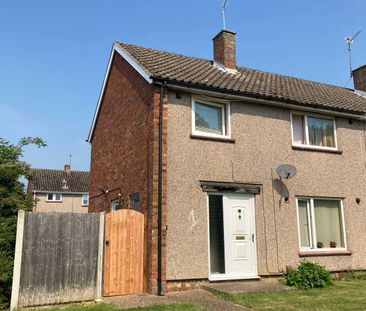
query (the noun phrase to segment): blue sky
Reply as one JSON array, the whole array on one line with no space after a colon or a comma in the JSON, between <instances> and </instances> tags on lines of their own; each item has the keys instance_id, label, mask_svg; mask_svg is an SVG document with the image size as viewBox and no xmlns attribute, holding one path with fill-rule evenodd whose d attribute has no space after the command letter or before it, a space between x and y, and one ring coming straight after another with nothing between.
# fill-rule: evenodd
<instances>
[{"instance_id":1,"label":"blue sky","mask_svg":"<svg viewBox=\"0 0 366 311\"><path fill-rule=\"evenodd\" d=\"M48 142L46 149L26 148L25 159L35 167L60 168L68 161L68 154L72 154L73 169L88 170L90 163L90 146L85 142L91 123L113 41L121 41L208 59L212 59L212 38L222 27L220 6L221 0L115 0L94 1L89 0L37 1L10 1L0 0L0 135L14 143L24 136L40 136ZM227 28L237 32L237 61L239 65L344 86L349 78L347 49L343 38L362 30L353 47L353 59L355 67L366 63L366 0L255 0L230 0L226 11ZM352 81L346 86L353 87Z\"/></svg>"}]
</instances>

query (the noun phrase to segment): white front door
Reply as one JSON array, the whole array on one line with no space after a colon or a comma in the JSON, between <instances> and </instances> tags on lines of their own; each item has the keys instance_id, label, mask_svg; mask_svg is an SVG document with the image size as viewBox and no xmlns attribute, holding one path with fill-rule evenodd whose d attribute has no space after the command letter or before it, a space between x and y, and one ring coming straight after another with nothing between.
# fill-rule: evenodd
<instances>
[{"instance_id":1,"label":"white front door","mask_svg":"<svg viewBox=\"0 0 366 311\"><path fill-rule=\"evenodd\" d=\"M222 210L223 236L222 240L224 243L223 247L225 259L220 263L225 267L220 270L218 269L210 271L210 279L212 280L253 278L258 277L256 252L255 231L255 223L254 196L245 194L222 194ZM213 238L217 238L217 233L214 228L210 228ZM215 253L211 251L210 254L211 261L214 261ZM214 252L218 247L216 241L216 245L211 243L215 247ZM217 210L217 200L214 201ZM217 223L211 223L214 225L218 224Z\"/></svg>"}]
</instances>

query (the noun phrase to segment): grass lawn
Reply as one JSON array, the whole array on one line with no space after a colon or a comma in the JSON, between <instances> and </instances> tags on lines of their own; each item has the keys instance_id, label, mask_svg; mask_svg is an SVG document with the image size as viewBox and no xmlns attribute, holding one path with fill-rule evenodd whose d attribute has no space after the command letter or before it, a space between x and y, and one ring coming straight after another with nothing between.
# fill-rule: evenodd
<instances>
[{"instance_id":1,"label":"grass lawn","mask_svg":"<svg viewBox=\"0 0 366 311\"><path fill-rule=\"evenodd\" d=\"M77 304L65 307L53 308L48 308L34 309L31 311L116 311L120 310L115 306L110 304L100 303L96 304L92 303L88 303L84 304ZM202 311L206 310L198 306L190 304L172 304L170 305L158 305L147 307L143 307L128 309L123 309L130 311L189 311Z\"/></svg>"},{"instance_id":2,"label":"grass lawn","mask_svg":"<svg viewBox=\"0 0 366 311\"><path fill-rule=\"evenodd\" d=\"M334 282L334 286L322 289L300 290L283 291L279 292L242 294L224 295L219 295L223 298L242 305L258 310L284 311L289 310L343 310L366 310L366 280L343 280Z\"/></svg>"}]
</instances>

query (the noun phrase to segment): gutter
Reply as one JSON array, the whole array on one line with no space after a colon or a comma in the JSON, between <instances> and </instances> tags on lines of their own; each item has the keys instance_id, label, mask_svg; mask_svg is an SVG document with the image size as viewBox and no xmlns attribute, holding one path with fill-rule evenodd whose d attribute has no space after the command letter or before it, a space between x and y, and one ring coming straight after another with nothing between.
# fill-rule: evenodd
<instances>
[{"instance_id":1,"label":"gutter","mask_svg":"<svg viewBox=\"0 0 366 311\"><path fill-rule=\"evenodd\" d=\"M158 78L154 78L154 83L158 85L165 83L166 86L176 90L185 91L191 93L201 94L218 97L230 100L244 101L253 103L257 103L267 105L289 109L300 110L311 112L320 113L336 116L340 116L360 120L366 120L366 113L359 111L354 111L338 108L330 109L326 109L321 106L315 104L311 105L306 105L295 102L286 101L286 103L276 100L267 99L263 96L252 97L243 95L241 92L231 91L225 92L221 89L199 85L195 85L191 83L185 83L174 81L165 82L165 80Z\"/></svg>"}]
</instances>

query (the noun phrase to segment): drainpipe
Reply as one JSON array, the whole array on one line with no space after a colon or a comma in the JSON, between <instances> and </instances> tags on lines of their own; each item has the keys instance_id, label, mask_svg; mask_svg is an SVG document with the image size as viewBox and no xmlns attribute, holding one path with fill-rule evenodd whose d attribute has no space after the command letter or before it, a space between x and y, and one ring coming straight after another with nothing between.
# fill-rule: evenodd
<instances>
[{"instance_id":1,"label":"drainpipe","mask_svg":"<svg viewBox=\"0 0 366 311\"><path fill-rule=\"evenodd\" d=\"M165 80L160 87L160 92L159 115L159 140L158 163L158 256L157 279L158 295L164 296L162 273L162 179L163 143L163 103L164 89L166 84Z\"/></svg>"}]
</instances>

